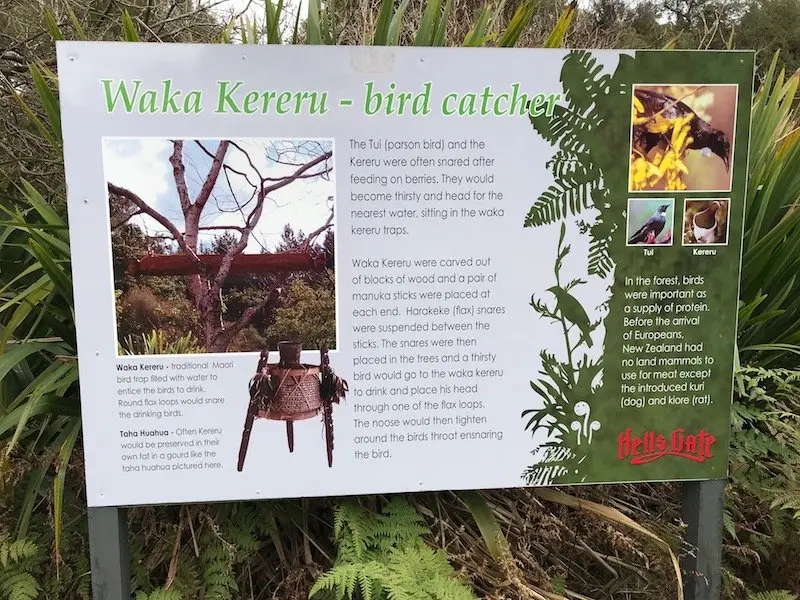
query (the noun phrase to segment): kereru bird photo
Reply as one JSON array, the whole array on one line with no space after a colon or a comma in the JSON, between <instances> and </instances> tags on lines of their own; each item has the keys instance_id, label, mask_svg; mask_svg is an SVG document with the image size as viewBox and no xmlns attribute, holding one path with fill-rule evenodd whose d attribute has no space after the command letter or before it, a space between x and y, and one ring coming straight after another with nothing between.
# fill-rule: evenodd
<instances>
[{"instance_id":1,"label":"kereru bird photo","mask_svg":"<svg viewBox=\"0 0 800 600\"><path fill-rule=\"evenodd\" d=\"M727 134L721 130L714 127L700 116L684 102L670 95L645 89L637 88L634 92L635 97L639 100L644 108L644 117L650 117L658 114L668 121L691 114L693 117L689 124L690 130L689 135L692 139L688 146L689 149L701 151L702 155L706 157L716 155L724 164L726 172L730 172L731 150L731 142ZM655 133L647 130L647 124L634 124L632 135L634 149L647 156L651 150L657 146L667 146L672 135L672 128L663 133Z\"/></svg>"},{"instance_id":2,"label":"kereru bird photo","mask_svg":"<svg viewBox=\"0 0 800 600\"><path fill-rule=\"evenodd\" d=\"M628 240L628 245L643 244L649 244L662 243L657 241L658 236L662 233L667 223L667 219L666 214L670 208L670 204L662 204L652 216L631 235ZM667 232L671 240L671 229Z\"/></svg>"},{"instance_id":3,"label":"kereru bird photo","mask_svg":"<svg viewBox=\"0 0 800 600\"><path fill-rule=\"evenodd\" d=\"M685 227L688 243L701 244L716 244L725 243L725 236L727 232L727 200L714 200L710 201L688 201Z\"/></svg>"}]
</instances>

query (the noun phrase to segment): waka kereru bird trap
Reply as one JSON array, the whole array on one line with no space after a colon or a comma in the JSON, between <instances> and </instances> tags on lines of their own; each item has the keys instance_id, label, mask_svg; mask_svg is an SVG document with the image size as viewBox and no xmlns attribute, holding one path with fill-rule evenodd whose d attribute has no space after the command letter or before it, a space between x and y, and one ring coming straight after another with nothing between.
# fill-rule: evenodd
<instances>
[{"instance_id":1,"label":"waka kereru bird trap","mask_svg":"<svg viewBox=\"0 0 800 600\"><path fill-rule=\"evenodd\" d=\"M320 349L320 365L301 364L302 345L296 342L279 342L279 362L269 364L269 350L262 351L255 375L251 379L249 385L250 400L244 426L238 460L237 471L243 470L251 433L255 420L264 419L285 422L289 451L294 451L294 422L311 419L321 414L326 446L328 466L332 468L334 439L333 428L333 404L338 404L345 396L348 389L347 381L337 376L331 367L327 347Z\"/></svg>"}]
</instances>

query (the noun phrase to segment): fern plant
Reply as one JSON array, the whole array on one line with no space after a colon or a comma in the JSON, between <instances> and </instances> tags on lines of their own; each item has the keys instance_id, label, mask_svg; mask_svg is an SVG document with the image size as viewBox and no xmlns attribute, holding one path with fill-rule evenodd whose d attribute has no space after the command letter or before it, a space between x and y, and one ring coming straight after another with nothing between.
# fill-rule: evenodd
<instances>
[{"instance_id":1,"label":"fern plant","mask_svg":"<svg viewBox=\"0 0 800 600\"><path fill-rule=\"evenodd\" d=\"M361 600L406 599L411 600L473 600L475 597L470 588L455 571L442 551L433 549L425 543L424 537L428 532L421 517L411 505L399 498L392 498L379 513L365 509L353 501L344 502L336 510L334 516L334 534L338 549L337 557L331 569L318 578L309 593L309 597Z\"/></svg>"},{"instance_id":2,"label":"fern plant","mask_svg":"<svg viewBox=\"0 0 800 600\"><path fill-rule=\"evenodd\" d=\"M40 555L36 544L28 539L21 539L13 541L5 534L0 534L0 600L34 600L40 596L41 588L38 581Z\"/></svg>"},{"instance_id":3,"label":"fern plant","mask_svg":"<svg viewBox=\"0 0 800 600\"><path fill-rule=\"evenodd\" d=\"M798 600L798 596L786 590L774 590L771 591L748 594L748 600Z\"/></svg>"},{"instance_id":4,"label":"fern plant","mask_svg":"<svg viewBox=\"0 0 800 600\"><path fill-rule=\"evenodd\" d=\"M800 371L754 367L744 367L737 372L736 381L737 401L732 406L732 467L737 482L755 496L766 500L770 508L788 512L795 520L800 520L800 486L797 481L800 468Z\"/></svg>"},{"instance_id":5,"label":"fern plant","mask_svg":"<svg viewBox=\"0 0 800 600\"><path fill-rule=\"evenodd\" d=\"M173 589L158 588L150 593L149 594L139 591L135 594L135 600L183 600L182 596L177 590Z\"/></svg>"},{"instance_id":6,"label":"fern plant","mask_svg":"<svg viewBox=\"0 0 800 600\"><path fill-rule=\"evenodd\" d=\"M736 573L743 573L744 584L775 587L792 586L793 569L800 546L800 486L798 480L800 471L800 372L788 369L772 369L750 366L736 370L735 401L732 406L730 470L731 484L727 495L725 529L729 537L730 549L727 559ZM759 577L748 580L748 574L755 570Z\"/></svg>"},{"instance_id":7,"label":"fern plant","mask_svg":"<svg viewBox=\"0 0 800 600\"><path fill-rule=\"evenodd\" d=\"M245 503L220 503L213 506L197 505L181 510L177 531L158 532L149 539L145 536L131 537L132 579L136 600L158 600L185 599L202 597L206 600L234 600L248 595L242 586L250 584L249 575L254 559L275 533L276 513L281 503L267 502L249 502ZM160 586L163 582L154 573L164 573L170 582L169 587ZM180 550L175 554L175 543Z\"/></svg>"}]
</instances>

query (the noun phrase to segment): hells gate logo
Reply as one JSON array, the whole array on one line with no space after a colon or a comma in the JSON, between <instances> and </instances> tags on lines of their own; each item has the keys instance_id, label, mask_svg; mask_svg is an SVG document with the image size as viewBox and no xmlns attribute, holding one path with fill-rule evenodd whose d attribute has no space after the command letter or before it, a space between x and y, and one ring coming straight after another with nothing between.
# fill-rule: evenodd
<instances>
[{"instance_id":1,"label":"hells gate logo","mask_svg":"<svg viewBox=\"0 0 800 600\"><path fill-rule=\"evenodd\" d=\"M701 463L714 456L712 452L712 446L716 443L717 439L714 435L702 429L696 433L688 433L683 429L676 429L668 434L664 434L652 431L645 432L638 436L634 436L631 429L627 428L624 432L618 435L618 460L628 460L630 464L637 465L651 463L668 455Z\"/></svg>"}]
</instances>

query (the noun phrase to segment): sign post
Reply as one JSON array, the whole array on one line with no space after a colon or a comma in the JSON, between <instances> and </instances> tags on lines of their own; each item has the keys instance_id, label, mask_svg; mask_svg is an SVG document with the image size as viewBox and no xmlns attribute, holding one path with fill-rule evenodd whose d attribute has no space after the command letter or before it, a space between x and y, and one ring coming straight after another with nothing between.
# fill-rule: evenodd
<instances>
[{"instance_id":1,"label":"sign post","mask_svg":"<svg viewBox=\"0 0 800 600\"><path fill-rule=\"evenodd\" d=\"M130 600L131 594L130 562L127 513L124 508L112 507L89 507L88 517L92 590L94 600Z\"/></svg>"},{"instance_id":2,"label":"sign post","mask_svg":"<svg viewBox=\"0 0 800 600\"><path fill-rule=\"evenodd\" d=\"M688 581L687 598L713 598L718 594L722 491L727 467L754 57L752 52L200 45L58 42L58 58L75 295L88 503L93 516L93 561L124 554L123 529L96 525L124 506L461 489L667 481L686 481L685 517L700 552L684 564L703 577ZM111 573L96 562L96 578Z\"/></svg>"},{"instance_id":3,"label":"sign post","mask_svg":"<svg viewBox=\"0 0 800 600\"><path fill-rule=\"evenodd\" d=\"M686 540L692 548L684 554L681 567L684 574L684 595L686 600L718 600L721 595L724 499L726 479L683 483L682 509L683 519L687 526Z\"/></svg>"}]
</instances>

